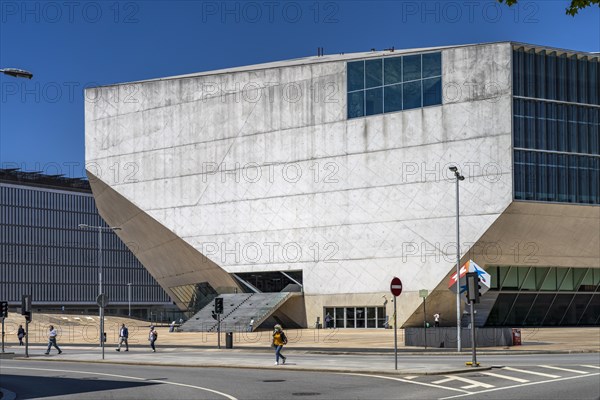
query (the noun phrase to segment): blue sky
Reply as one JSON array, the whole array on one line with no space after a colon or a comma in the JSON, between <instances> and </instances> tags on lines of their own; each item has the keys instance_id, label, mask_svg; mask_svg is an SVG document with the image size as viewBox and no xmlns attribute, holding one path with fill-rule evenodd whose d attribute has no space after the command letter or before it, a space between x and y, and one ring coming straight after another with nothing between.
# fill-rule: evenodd
<instances>
[{"instance_id":1,"label":"blue sky","mask_svg":"<svg viewBox=\"0 0 600 400\"><path fill-rule=\"evenodd\" d=\"M230 1L2 1L0 5L0 67L15 67L29 70L35 74L31 81L0 75L0 168L15 167L76 177L84 175L84 87L152 78L315 55L318 47L324 47L326 53L355 52L394 47L407 48L510 40L584 51L600 51L600 7L586 9L574 18L565 15L566 0L522 1L511 9L494 1Z\"/></svg>"}]
</instances>

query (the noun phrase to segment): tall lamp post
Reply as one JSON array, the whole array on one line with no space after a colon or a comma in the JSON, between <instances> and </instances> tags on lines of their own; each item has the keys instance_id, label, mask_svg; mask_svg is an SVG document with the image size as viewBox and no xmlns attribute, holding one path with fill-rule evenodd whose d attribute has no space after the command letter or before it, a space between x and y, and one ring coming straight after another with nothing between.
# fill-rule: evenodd
<instances>
[{"instance_id":1,"label":"tall lamp post","mask_svg":"<svg viewBox=\"0 0 600 400\"><path fill-rule=\"evenodd\" d=\"M91 226L86 224L78 224L79 228L86 229L98 229L98 265L99 287L99 299L102 294L103 296L102 283L102 272L103 268L102 255L102 232L105 230L111 231L122 230L118 227ZM102 359L104 359L104 306L99 303L100 311L100 343L102 350Z\"/></svg>"},{"instance_id":2,"label":"tall lamp post","mask_svg":"<svg viewBox=\"0 0 600 400\"><path fill-rule=\"evenodd\" d=\"M131 287L132 283L127 283L128 287L128 316L131 317Z\"/></svg>"},{"instance_id":3,"label":"tall lamp post","mask_svg":"<svg viewBox=\"0 0 600 400\"><path fill-rule=\"evenodd\" d=\"M463 175L461 175L456 166L450 166L448 169L454 173L456 180L456 242L457 246L456 271L456 307L457 329L457 351L462 352L461 333L461 324L460 301L460 240L459 217L459 182L465 179Z\"/></svg>"},{"instance_id":4,"label":"tall lamp post","mask_svg":"<svg viewBox=\"0 0 600 400\"><path fill-rule=\"evenodd\" d=\"M2 68L1 67L0 72L7 75L20 78L24 78L31 79L34 75L30 72L25 70L13 68Z\"/></svg>"}]
</instances>

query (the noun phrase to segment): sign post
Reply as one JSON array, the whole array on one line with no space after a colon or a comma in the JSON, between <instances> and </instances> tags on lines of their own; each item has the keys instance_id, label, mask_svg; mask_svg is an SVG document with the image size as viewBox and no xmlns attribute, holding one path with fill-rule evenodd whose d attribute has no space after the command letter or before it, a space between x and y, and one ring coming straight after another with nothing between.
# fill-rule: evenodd
<instances>
[{"instance_id":1,"label":"sign post","mask_svg":"<svg viewBox=\"0 0 600 400\"><path fill-rule=\"evenodd\" d=\"M401 294L402 290L402 283L400 279L396 277L394 277L391 282L390 289L392 294L395 298L394 299L394 344L395 366L396 371L398 366L397 353L397 297Z\"/></svg>"},{"instance_id":2,"label":"sign post","mask_svg":"<svg viewBox=\"0 0 600 400\"><path fill-rule=\"evenodd\" d=\"M104 320L104 309L108 304L108 295L102 293L97 296L96 302L100 308L100 339L102 351L102 359L105 360L105 343Z\"/></svg>"},{"instance_id":3,"label":"sign post","mask_svg":"<svg viewBox=\"0 0 600 400\"><path fill-rule=\"evenodd\" d=\"M425 349L427 349L427 319L426 314L427 316L426 309L426 298L428 294L428 290L424 289L420 290L419 291L419 296L423 298L423 302L424 322L424 335Z\"/></svg>"},{"instance_id":4,"label":"sign post","mask_svg":"<svg viewBox=\"0 0 600 400\"><path fill-rule=\"evenodd\" d=\"M32 318L31 313L31 303L32 295L22 295L21 314L25 316L26 321L25 340L25 355L28 359L29 356L28 351L28 342L29 332L28 330L29 324Z\"/></svg>"}]
</instances>

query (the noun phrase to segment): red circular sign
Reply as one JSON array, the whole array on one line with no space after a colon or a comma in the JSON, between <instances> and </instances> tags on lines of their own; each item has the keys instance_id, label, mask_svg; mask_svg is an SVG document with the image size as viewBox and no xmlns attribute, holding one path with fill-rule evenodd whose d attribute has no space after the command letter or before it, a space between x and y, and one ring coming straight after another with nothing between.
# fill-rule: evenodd
<instances>
[{"instance_id":1,"label":"red circular sign","mask_svg":"<svg viewBox=\"0 0 600 400\"><path fill-rule=\"evenodd\" d=\"M396 277L394 277L391 282L390 289L392 294L397 297L398 296L401 294L402 290L402 283L400 279Z\"/></svg>"}]
</instances>

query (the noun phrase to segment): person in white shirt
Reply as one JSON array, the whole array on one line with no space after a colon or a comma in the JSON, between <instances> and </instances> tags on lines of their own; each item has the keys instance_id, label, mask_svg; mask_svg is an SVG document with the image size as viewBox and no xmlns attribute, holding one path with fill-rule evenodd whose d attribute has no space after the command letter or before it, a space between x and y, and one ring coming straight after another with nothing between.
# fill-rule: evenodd
<instances>
[{"instance_id":1,"label":"person in white shirt","mask_svg":"<svg viewBox=\"0 0 600 400\"><path fill-rule=\"evenodd\" d=\"M57 331L52 324L49 327L49 331L48 340L49 338L47 350L44 355L49 355L52 346L53 346L58 350L58 354L59 354L63 353L57 344L56 340L57 336Z\"/></svg>"},{"instance_id":2,"label":"person in white shirt","mask_svg":"<svg viewBox=\"0 0 600 400\"><path fill-rule=\"evenodd\" d=\"M433 315L434 319L434 325L435 327L439 327L439 323L440 315L441 314L437 313Z\"/></svg>"}]
</instances>

